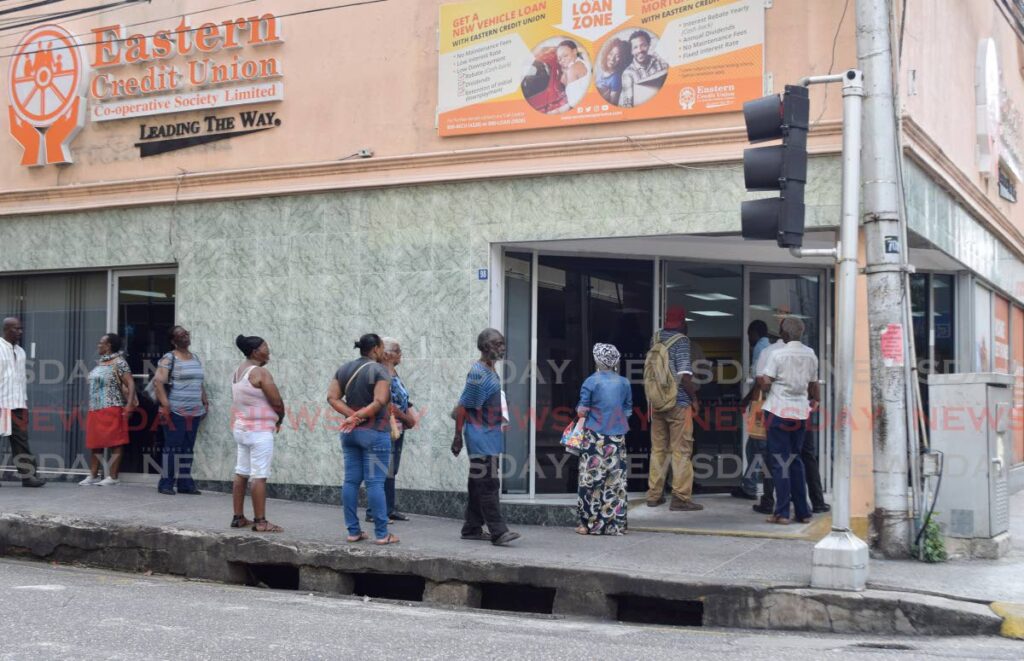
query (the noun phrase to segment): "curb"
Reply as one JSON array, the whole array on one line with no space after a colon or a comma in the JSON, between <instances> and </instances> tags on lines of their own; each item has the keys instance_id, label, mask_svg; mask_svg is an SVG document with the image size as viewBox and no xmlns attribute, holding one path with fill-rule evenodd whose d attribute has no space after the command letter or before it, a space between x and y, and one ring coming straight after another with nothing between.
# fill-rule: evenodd
<instances>
[{"instance_id":1,"label":"curb","mask_svg":"<svg viewBox=\"0 0 1024 661\"><path fill-rule=\"evenodd\" d=\"M1019 639L1024 640L1024 603L998 602L991 603L991 609L998 615L1003 618L1000 634L1007 638Z\"/></svg>"},{"instance_id":2,"label":"curb","mask_svg":"<svg viewBox=\"0 0 1024 661\"><path fill-rule=\"evenodd\" d=\"M207 530L133 525L53 515L5 513L0 514L0 555L30 557L51 562L74 563L122 571L159 573L236 584L259 585L302 591L387 597L397 589L400 599L446 605L675 625L882 635L997 635L1005 620L987 605L930 595L879 590L853 593L774 585L763 582L706 582L561 566L469 559L403 549L267 538Z\"/></svg>"},{"instance_id":3,"label":"curb","mask_svg":"<svg viewBox=\"0 0 1024 661\"><path fill-rule=\"evenodd\" d=\"M705 529L690 527L674 527L630 525L629 529L633 531L671 534L745 538L750 539L767 539L816 542L828 535L831 530L831 515L817 519L802 532L798 533L790 533L734 530L728 529Z\"/></svg>"}]
</instances>

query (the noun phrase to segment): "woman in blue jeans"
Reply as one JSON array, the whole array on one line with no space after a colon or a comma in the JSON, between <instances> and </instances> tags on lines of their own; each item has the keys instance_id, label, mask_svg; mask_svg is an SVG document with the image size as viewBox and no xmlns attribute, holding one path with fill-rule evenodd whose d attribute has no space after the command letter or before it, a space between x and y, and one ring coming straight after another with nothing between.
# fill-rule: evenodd
<instances>
[{"instance_id":1,"label":"woman in blue jeans","mask_svg":"<svg viewBox=\"0 0 1024 661\"><path fill-rule=\"evenodd\" d=\"M348 535L346 540L352 544L368 538L361 529L357 513L359 485L365 481L370 510L374 514L375 544L382 545L398 543L399 539L388 532L388 520L384 484L388 473L391 453L390 429L388 416L391 397L391 377L388 371L380 362L384 353L384 344L377 334L365 334L354 345L360 352L360 358L344 364L337 371L329 387L327 400L331 407L347 418L340 426L345 475L342 491L342 502Z\"/></svg>"},{"instance_id":2,"label":"woman in blue jeans","mask_svg":"<svg viewBox=\"0 0 1024 661\"><path fill-rule=\"evenodd\" d=\"M159 412L163 430L162 467L158 490L160 494L175 495L175 486L178 494L196 495L200 493L192 479L191 472L195 442L200 424L208 409L208 401L204 383L205 377L202 361L191 350L191 336L187 329L176 325L168 332L173 349L160 358L154 378L154 389L160 408Z\"/></svg>"}]
</instances>

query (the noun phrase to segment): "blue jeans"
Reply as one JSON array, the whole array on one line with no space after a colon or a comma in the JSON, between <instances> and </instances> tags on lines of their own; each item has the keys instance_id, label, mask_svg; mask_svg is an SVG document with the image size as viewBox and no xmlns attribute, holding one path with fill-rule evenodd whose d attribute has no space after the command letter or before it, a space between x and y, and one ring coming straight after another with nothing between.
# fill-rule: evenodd
<instances>
[{"instance_id":1,"label":"blue jeans","mask_svg":"<svg viewBox=\"0 0 1024 661\"><path fill-rule=\"evenodd\" d=\"M766 477L767 464L765 456L766 440L750 438L748 437L745 449L745 454L747 466L741 481L741 488L744 493L756 497L758 481Z\"/></svg>"},{"instance_id":2,"label":"blue jeans","mask_svg":"<svg viewBox=\"0 0 1024 661\"><path fill-rule=\"evenodd\" d=\"M172 412L169 423L163 426L163 439L161 477L158 488L164 490L173 490L176 484L178 490L188 492L196 489L191 473L196 437L203 417L182 416Z\"/></svg>"},{"instance_id":3,"label":"blue jeans","mask_svg":"<svg viewBox=\"0 0 1024 661\"><path fill-rule=\"evenodd\" d=\"M392 443L390 465L388 473L384 483L384 487L387 511L389 517L397 511L395 503L395 492L396 476L400 466L404 436L404 432L397 440ZM372 507L368 507L367 512L367 518L372 516Z\"/></svg>"},{"instance_id":4,"label":"blue jeans","mask_svg":"<svg viewBox=\"0 0 1024 661\"><path fill-rule=\"evenodd\" d=\"M795 510L796 518L801 519L812 516L808 500L804 465L801 458L801 454L807 427L807 420L789 419L766 413L767 445L769 456L769 465L773 479L776 493L775 515L790 519L790 508L791 500Z\"/></svg>"},{"instance_id":5,"label":"blue jeans","mask_svg":"<svg viewBox=\"0 0 1024 661\"><path fill-rule=\"evenodd\" d=\"M388 520L384 486L389 467L391 448L390 432L371 429L357 429L349 433L341 433L341 443L344 459L344 482L342 490L342 501L346 526L350 536L360 535L361 529L357 512L359 487L362 482L366 483L368 507L374 514L375 539L384 539L388 534Z\"/></svg>"}]
</instances>

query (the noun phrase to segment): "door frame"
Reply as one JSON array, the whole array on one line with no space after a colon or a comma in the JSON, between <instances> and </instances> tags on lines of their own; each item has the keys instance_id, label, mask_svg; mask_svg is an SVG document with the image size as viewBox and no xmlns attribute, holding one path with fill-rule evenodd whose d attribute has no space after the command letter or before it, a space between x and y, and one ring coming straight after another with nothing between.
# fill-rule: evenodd
<instances>
[{"instance_id":1,"label":"door frame","mask_svg":"<svg viewBox=\"0 0 1024 661\"><path fill-rule=\"evenodd\" d=\"M175 275L175 290L177 294L178 278L178 267L153 267L151 268L108 269L107 327L116 330L119 326L119 306L118 302L119 282L122 277L132 277L156 275ZM160 477L159 473L144 472L140 473L134 473L123 471L121 475L122 482L144 484L152 486L156 485ZM147 384L151 374L144 373L131 375L136 379L136 383ZM175 319L177 319L177 300L175 300Z\"/></svg>"}]
</instances>

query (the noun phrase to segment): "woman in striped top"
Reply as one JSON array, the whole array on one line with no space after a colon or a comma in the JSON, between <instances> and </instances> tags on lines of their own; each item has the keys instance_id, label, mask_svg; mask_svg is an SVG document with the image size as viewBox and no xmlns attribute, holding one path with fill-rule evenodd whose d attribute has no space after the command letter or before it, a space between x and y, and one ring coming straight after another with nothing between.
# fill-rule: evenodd
<instances>
[{"instance_id":1,"label":"woman in striped top","mask_svg":"<svg viewBox=\"0 0 1024 661\"><path fill-rule=\"evenodd\" d=\"M203 365L199 357L190 351L191 339L189 331L181 326L174 326L169 333L173 350L167 353L160 359L154 378L154 387L159 403L164 435L161 478L158 489L161 494L174 495L175 485L179 494L198 495L191 473L195 440L201 422L207 411L208 401L204 383L205 378Z\"/></svg>"}]
</instances>

